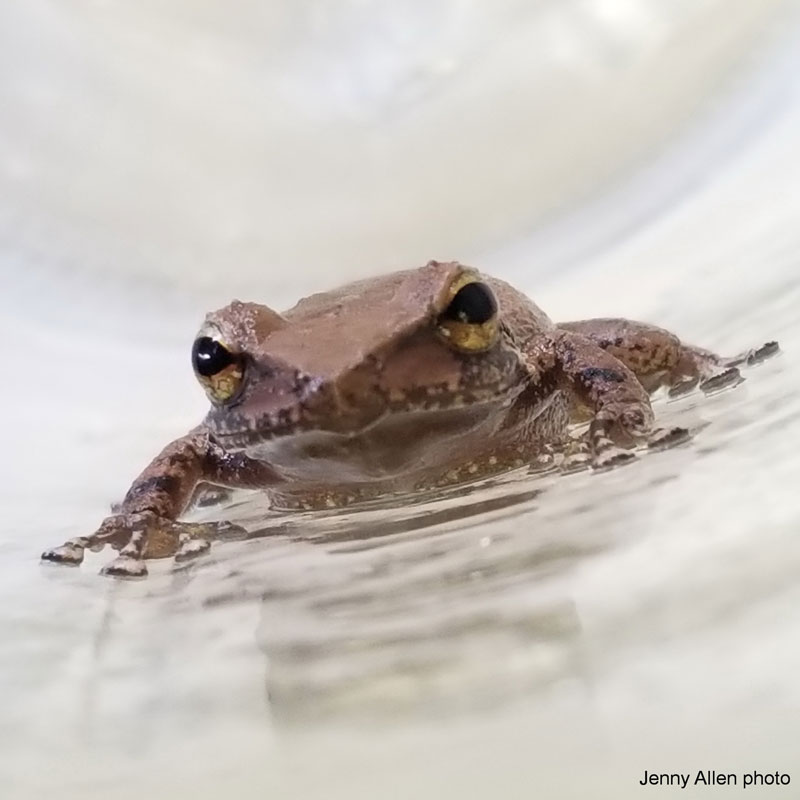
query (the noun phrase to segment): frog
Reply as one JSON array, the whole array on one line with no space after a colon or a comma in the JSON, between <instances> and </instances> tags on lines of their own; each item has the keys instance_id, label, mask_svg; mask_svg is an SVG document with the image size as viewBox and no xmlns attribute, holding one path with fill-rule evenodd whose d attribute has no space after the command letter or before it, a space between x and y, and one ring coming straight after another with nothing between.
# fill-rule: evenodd
<instances>
[{"instance_id":1,"label":"frog","mask_svg":"<svg viewBox=\"0 0 800 800\"><path fill-rule=\"evenodd\" d=\"M191 347L192 367L211 404L205 419L185 435L168 444L136 478L121 503L93 534L75 537L41 554L42 561L79 566L87 549L113 548L119 554L100 571L105 575L129 579L147 576L146 559L172 557L180 563L207 552L213 539L241 530L231 523L193 523L180 519L200 489L207 485L266 491L271 507L283 511L315 511L353 506L382 497L400 497L470 482L547 459L560 468L611 469L634 460L638 449L666 447L687 441L688 429L657 427L650 396L661 389L676 397L698 388L707 394L743 381L740 366L761 362L779 350L776 341L728 358L682 342L675 334L651 324L614 317L555 323L530 298L507 282L455 261L430 261L424 266L361 280L304 298L282 314L260 304L236 300L207 315Z\"/></svg>"}]
</instances>

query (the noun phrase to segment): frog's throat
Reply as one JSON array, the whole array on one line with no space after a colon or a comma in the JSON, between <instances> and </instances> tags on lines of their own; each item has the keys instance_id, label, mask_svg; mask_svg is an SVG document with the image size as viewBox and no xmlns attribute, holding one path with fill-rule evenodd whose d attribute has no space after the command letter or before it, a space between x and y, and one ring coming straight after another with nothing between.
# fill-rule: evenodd
<instances>
[{"instance_id":1,"label":"frog's throat","mask_svg":"<svg viewBox=\"0 0 800 800\"><path fill-rule=\"evenodd\" d=\"M313 431L341 436L346 439L353 439L367 434L391 420L406 418L409 425L433 418L447 419L449 413L455 414L468 410L478 416L491 414L512 406L520 391L510 391L500 397L493 391L482 394L466 393L450 396L438 402L429 398L425 404L411 405L407 403L385 404L371 414L361 414L356 417L344 415L325 418L302 414L300 409L283 409L275 413L266 413L249 419L243 415L232 413L223 418L214 417L211 413L205 422L214 440L228 450L243 450L265 442Z\"/></svg>"}]
</instances>

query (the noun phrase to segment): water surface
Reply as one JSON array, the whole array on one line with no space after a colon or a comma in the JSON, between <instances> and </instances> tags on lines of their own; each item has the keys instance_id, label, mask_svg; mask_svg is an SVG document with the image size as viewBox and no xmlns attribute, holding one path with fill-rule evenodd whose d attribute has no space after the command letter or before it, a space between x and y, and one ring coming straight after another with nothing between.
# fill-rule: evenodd
<instances>
[{"instance_id":1,"label":"water surface","mask_svg":"<svg viewBox=\"0 0 800 800\"><path fill-rule=\"evenodd\" d=\"M456 255L518 284L557 319L616 314L652 320L699 344L731 353L775 338L783 354L748 372L744 385L718 395L655 400L660 421L692 428L692 442L608 473L561 476L520 470L476 486L362 511L270 516L260 495L241 493L223 513L253 530L249 540L217 543L207 557L179 568L159 561L144 582L118 582L96 576L108 554L90 555L80 570L41 566L37 553L75 533L91 530L155 451L200 419L205 405L188 367L188 346L205 309L247 286L278 307L341 278L311 266L287 286L284 273L257 267L260 245L247 237L253 218L231 212L227 226L205 230L208 172L192 207L192 183L174 183L183 203L175 239L166 222L147 227L132 194L116 209L97 210L108 175L97 167L67 203L62 192L75 166L43 146L41 160L13 162L29 191L52 190L47 203L27 205L25 192L5 193L0 278L0 333L5 344L3 519L0 543L0 738L4 796L30 798L279 796L332 797L640 796L642 772L782 770L797 784L800 558L798 367L800 116L794 27L754 49L731 11L728 54L759 53L760 62L739 69L735 91L710 84L705 116L688 130L664 112L644 165L630 165L625 143L592 152L597 164L616 164L615 182L593 172L594 201L564 192L565 210L523 236L523 225L505 219L468 235L470 215L451 218L441 239L413 216L426 257ZM356 116L369 106L381 121L401 111L388 87L405 86L411 107L424 108L418 83L387 80L352 93L346 80L328 101ZM633 70L642 37L632 35L594 53L586 73L621 61ZM411 234L386 238L371 218L363 231L372 259ZM355 228L340 240L328 239L331 265L352 257ZM208 248L195 273L190 269L194 243L181 255L179 238L188 231ZM225 241L245 262L241 271L221 269ZM260 113L250 108L236 123L248 142ZM37 21L54 40L79 22ZM227 31L194 52L212 64ZM46 70L41 81L15 87L18 96L54 85ZM645 29L667 35L669 20L653 12ZM134 41L164 56L159 35ZM77 71L83 63L66 47L55 52ZM313 63L292 75L316 87ZM36 129L35 119L18 118L13 131ZM88 252L109 269L96 271L82 262ZM148 272L161 259L168 264L163 281ZM124 73L139 88L147 71ZM143 247L128 253L126 242L139 236ZM79 105L76 126L93 117ZM258 199L251 186L235 197ZM542 189L542 208L556 201Z\"/></svg>"}]
</instances>

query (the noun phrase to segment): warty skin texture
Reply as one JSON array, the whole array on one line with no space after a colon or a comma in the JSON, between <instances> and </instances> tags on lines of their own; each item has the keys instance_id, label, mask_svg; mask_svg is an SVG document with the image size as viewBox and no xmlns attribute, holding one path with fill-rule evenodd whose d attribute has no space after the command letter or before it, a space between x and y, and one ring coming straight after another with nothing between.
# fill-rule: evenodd
<instances>
[{"instance_id":1,"label":"warty skin texture","mask_svg":"<svg viewBox=\"0 0 800 800\"><path fill-rule=\"evenodd\" d=\"M631 460L631 448L641 442L664 446L687 440L687 430L656 430L648 394L665 385L673 395L699 387L707 392L740 382L739 364L763 359L778 350L775 342L729 359L682 343L675 335L654 326L617 318L555 324L528 298L508 284L455 262L431 262L423 267L358 282L305 298L282 315L259 304L236 301L206 316L195 347L195 370L213 402L205 420L187 435L167 445L133 483L116 514L107 518L93 535L77 537L42 554L47 561L79 564L86 548L113 547L121 552L103 573L123 577L145 576L145 558L171 556L184 560L207 550L210 539L234 528L181 522L177 520L201 483L266 490L275 509L317 509L348 505L388 494L416 492L475 479L548 457L568 468L587 464L603 470ZM570 438L570 423L589 422L582 438Z\"/></svg>"}]
</instances>

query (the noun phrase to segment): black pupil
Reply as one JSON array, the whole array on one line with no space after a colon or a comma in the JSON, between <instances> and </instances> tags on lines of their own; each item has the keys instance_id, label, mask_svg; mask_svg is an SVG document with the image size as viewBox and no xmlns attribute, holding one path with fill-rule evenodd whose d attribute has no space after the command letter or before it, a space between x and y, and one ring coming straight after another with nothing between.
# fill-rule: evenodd
<instances>
[{"instance_id":1,"label":"black pupil","mask_svg":"<svg viewBox=\"0 0 800 800\"><path fill-rule=\"evenodd\" d=\"M473 282L465 285L457 292L450 304L444 312L442 317L470 324L482 324L493 318L497 312L497 305L493 294L485 284L478 282Z\"/></svg>"},{"instance_id":2,"label":"black pupil","mask_svg":"<svg viewBox=\"0 0 800 800\"><path fill-rule=\"evenodd\" d=\"M201 337L195 340L192 350L192 361L194 369L198 374L204 377L214 376L233 363L235 359L233 354L217 341L209 337Z\"/></svg>"}]
</instances>

